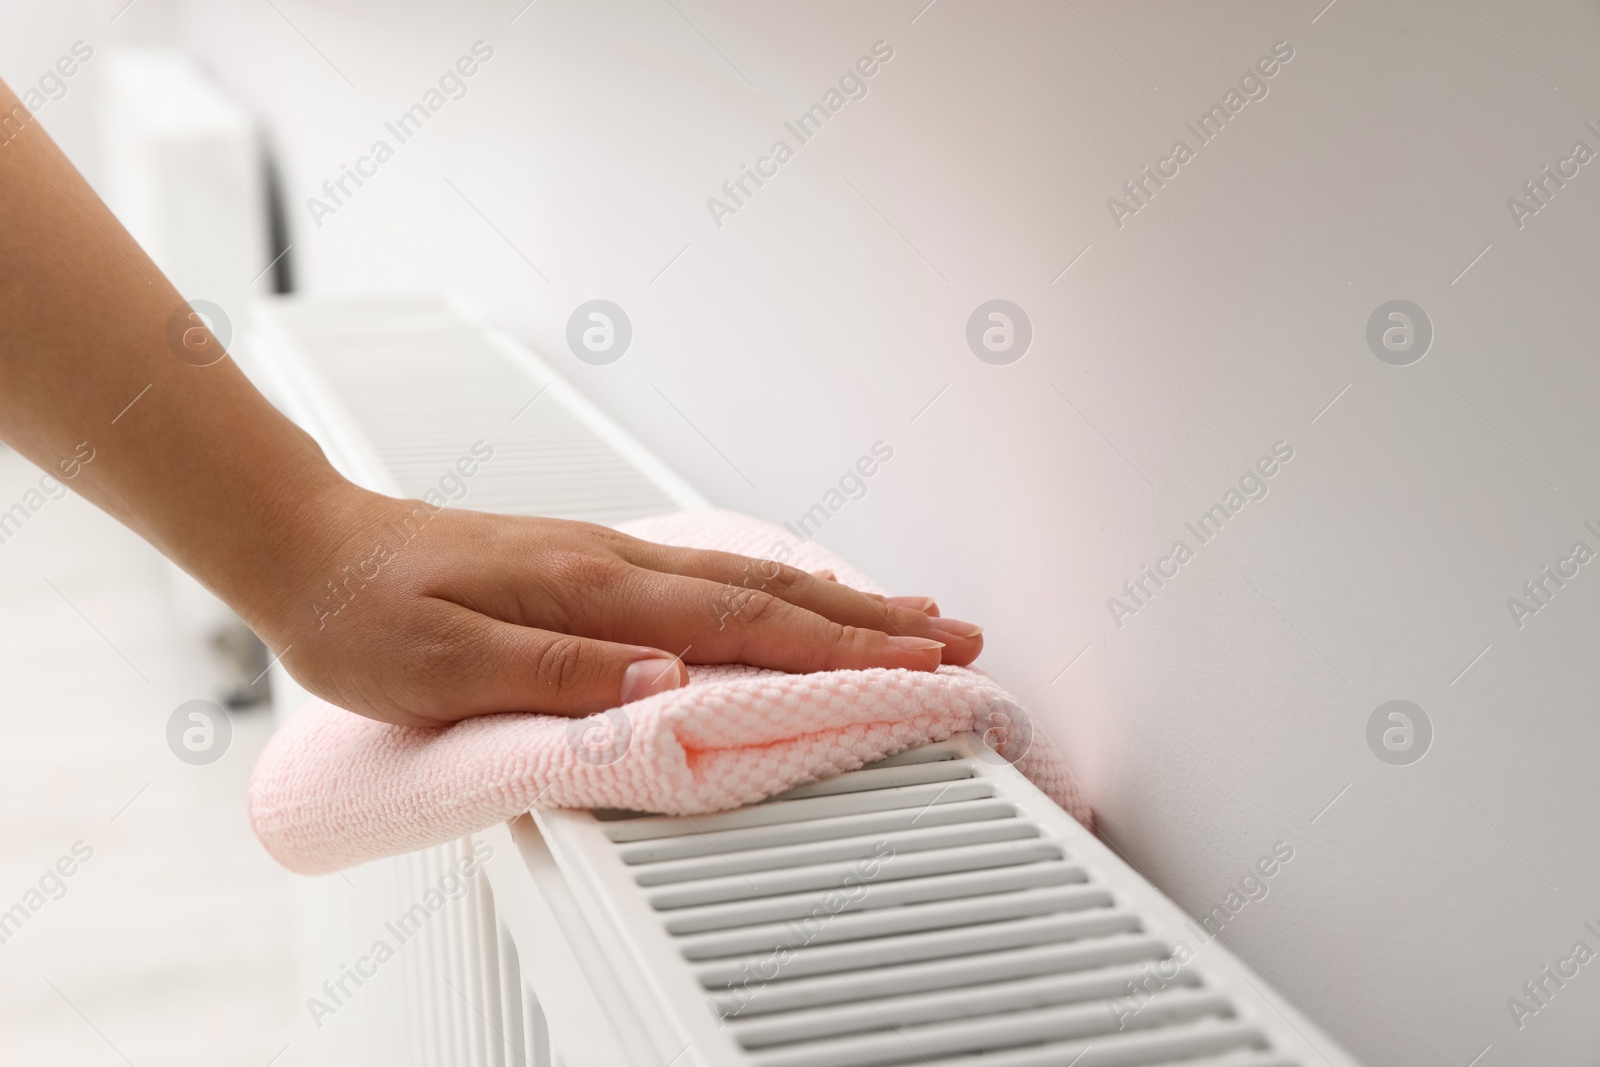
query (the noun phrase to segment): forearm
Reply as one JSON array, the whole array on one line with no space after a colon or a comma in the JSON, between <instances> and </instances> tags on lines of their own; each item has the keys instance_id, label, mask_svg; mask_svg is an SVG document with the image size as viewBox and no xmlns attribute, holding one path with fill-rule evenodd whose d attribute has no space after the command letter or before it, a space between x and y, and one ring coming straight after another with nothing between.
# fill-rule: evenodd
<instances>
[{"instance_id":1,"label":"forearm","mask_svg":"<svg viewBox=\"0 0 1600 1067\"><path fill-rule=\"evenodd\" d=\"M316 526L320 498L340 482L312 440L270 406L226 356L201 367L221 349L188 315L186 303L39 126L0 82L0 358L0 438L142 535L228 600L238 601L239 556L255 558L257 570L274 574L298 525Z\"/></svg>"}]
</instances>

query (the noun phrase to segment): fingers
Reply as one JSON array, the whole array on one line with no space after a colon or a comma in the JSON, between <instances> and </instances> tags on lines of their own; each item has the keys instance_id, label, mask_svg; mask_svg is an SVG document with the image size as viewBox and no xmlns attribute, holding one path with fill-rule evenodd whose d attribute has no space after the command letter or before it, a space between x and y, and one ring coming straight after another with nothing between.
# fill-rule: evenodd
<instances>
[{"instance_id":1,"label":"fingers","mask_svg":"<svg viewBox=\"0 0 1600 1067\"><path fill-rule=\"evenodd\" d=\"M871 593L862 594L877 602L885 602L896 606L909 608L931 616L939 616L940 612L934 598L917 596L902 596L886 597ZM838 582L837 574L829 568L809 572L813 577L832 582Z\"/></svg>"},{"instance_id":2,"label":"fingers","mask_svg":"<svg viewBox=\"0 0 1600 1067\"><path fill-rule=\"evenodd\" d=\"M686 685L688 673L679 658L658 648L609 642L519 626L484 616L453 603L445 609L457 635L439 651L443 660L429 673L444 682L435 686L438 719L448 721L491 712L528 711L581 717Z\"/></svg>"},{"instance_id":3,"label":"fingers","mask_svg":"<svg viewBox=\"0 0 1600 1067\"><path fill-rule=\"evenodd\" d=\"M729 553L675 548L636 541L623 552L637 564L659 571L721 583L732 588L764 593L844 627L876 630L891 636L907 636L939 641L945 645L941 661L964 666L976 659L982 648L981 627L937 615L937 607L930 598L888 598L862 593L834 580L828 580L788 566Z\"/></svg>"},{"instance_id":4,"label":"fingers","mask_svg":"<svg viewBox=\"0 0 1600 1067\"><path fill-rule=\"evenodd\" d=\"M937 617L941 614L937 604L931 597L902 596L882 598L889 603L897 606L910 608L921 612L926 615Z\"/></svg>"},{"instance_id":5,"label":"fingers","mask_svg":"<svg viewBox=\"0 0 1600 1067\"><path fill-rule=\"evenodd\" d=\"M587 597L573 621L574 630L681 652L681 658L690 663L742 663L794 672L882 667L930 671L940 666L941 641L910 635L890 635L871 628L842 625L763 591L636 568L625 589Z\"/></svg>"}]
</instances>

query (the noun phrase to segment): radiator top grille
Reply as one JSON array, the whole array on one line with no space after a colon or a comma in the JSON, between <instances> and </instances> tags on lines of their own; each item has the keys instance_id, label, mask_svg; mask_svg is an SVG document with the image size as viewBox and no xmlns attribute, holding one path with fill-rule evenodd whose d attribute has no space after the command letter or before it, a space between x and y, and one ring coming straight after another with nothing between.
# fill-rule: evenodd
<instances>
[{"instance_id":1,"label":"radiator top grille","mask_svg":"<svg viewBox=\"0 0 1600 1067\"><path fill-rule=\"evenodd\" d=\"M684 505L572 407L570 386L533 373L445 299L372 298L274 304L274 318L314 370L325 378L337 400L403 494L416 498L436 489L452 503L477 510L610 523L677 510ZM457 501L440 482L479 440L493 448L493 457L463 481L466 493Z\"/></svg>"},{"instance_id":2,"label":"radiator top grille","mask_svg":"<svg viewBox=\"0 0 1600 1067\"><path fill-rule=\"evenodd\" d=\"M735 811L688 818L602 813L603 831L704 992L707 1006L753 1067L956 1067L1128 1067L1181 1064L1191 1067L1299 1067L1300 1061L1274 1052L1270 1037L1169 940L1146 931L1144 920L1067 847L1005 797L999 783L977 773L971 757L949 743L924 747Z\"/></svg>"}]
</instances>

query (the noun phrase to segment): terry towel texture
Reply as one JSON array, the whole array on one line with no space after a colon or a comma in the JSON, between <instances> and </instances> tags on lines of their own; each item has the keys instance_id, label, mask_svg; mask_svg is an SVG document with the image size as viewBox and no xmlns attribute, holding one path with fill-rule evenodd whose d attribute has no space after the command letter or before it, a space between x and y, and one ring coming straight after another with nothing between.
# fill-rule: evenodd
<instances>
[{"instance_id":1,"label":"terry towel texture","mask_svg":"<svg viewBox=\"0 0 1600 1067\"><path fill-rule=\"evenodd\" d=\"M1064 809L1087 825L1092 818L1058 753L1004 689L978 670L946 666L933 673L878 669L797 675L736 665L691 667L689 685L584 720L534 714L487 715L433 730L382 724L313 699L278 731L264 750L252 777L249 801L252 826L271 855L294 872L319 873L440 843L513 817L533 807L604 807L692 815L751 803L803 782L850 770L899 751L975 728ZM788 539L780 528L739 514L708 510L625 523L624 531L657 542L771 558ZM833 569L841 583L881 593L870 579L812 542L784 561L807 570Z\"/></svg>"}]
</instances>

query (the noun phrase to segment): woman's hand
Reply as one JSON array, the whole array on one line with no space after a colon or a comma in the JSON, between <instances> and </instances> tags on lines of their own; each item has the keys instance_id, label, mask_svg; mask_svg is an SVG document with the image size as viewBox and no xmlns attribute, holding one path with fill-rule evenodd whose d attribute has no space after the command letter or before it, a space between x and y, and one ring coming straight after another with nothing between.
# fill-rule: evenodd
<instances>
[{"instance_id":1,"label":"woman's hand","mask_svg":"<svg viewBox=\"0 0 1600 1067\"><path fill-rule=\"evenodd\" d=\"M239 612L309 690L353 711L398 724L435 724L485 712L529 710L579 716L685 683L683 664L737 661L793 671L882 666L923 670L974 659L982 646L976 626L938 618L930 601L876 598L801 572L727 554L665 548L587 524L435 509L362 491L335 473L315 443L267 402L229 359L198 361L172 345L171 323L189 321L189 307L34 121L7 135L0 157L0 437L155 545ZM27 116L13 93L0 82L0 115Z\"/></svg>"},{"instance_id":2,"label":"woman's hand","mask_svg":"<svg viewBox=\"0 0 1600 1067\"><path fill-rule=\"evenodd\" d=\"M930 671L941 663L970 664L983 647L979 627L941 617L927 597L881 598L790 567L727 553L661 546L587 523L446 509L370 494L340 481L314 508L314 532L295 537L306 550L287 567L261 571L258 587L233 584L235 605L305 688L347 709L381 720L408 725L433 725L487 712L528 711L580 716L681 686L687 679L683 663L740 662L790 671L883 667Z\"/></svg>"}]
</instances>

